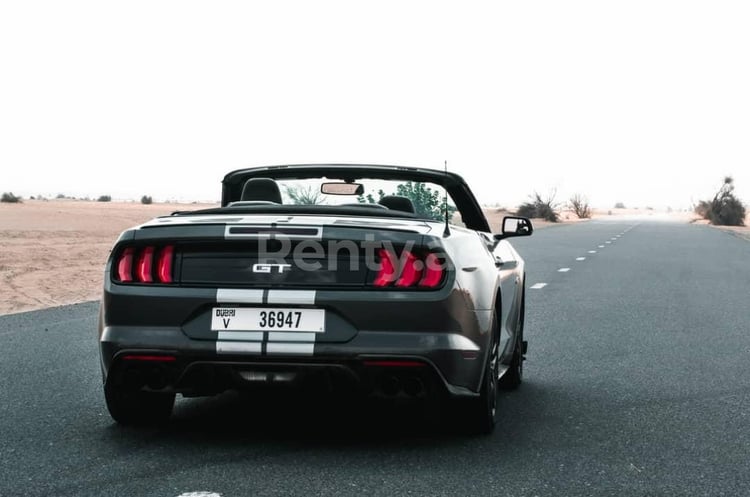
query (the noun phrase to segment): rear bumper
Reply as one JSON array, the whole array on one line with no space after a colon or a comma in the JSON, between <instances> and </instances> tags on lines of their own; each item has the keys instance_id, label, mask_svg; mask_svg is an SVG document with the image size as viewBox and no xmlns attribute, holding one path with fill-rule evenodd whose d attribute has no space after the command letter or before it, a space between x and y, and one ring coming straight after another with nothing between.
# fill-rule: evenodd
<instances>
[{"instance_id":1,"label":"rear bumper","mask_svg":"<svg viewBox=\"0 0 750 497\"><path fill-rule=\"evenodd\" d=\"M307 379L326 376L365 393L393 393L392 389L410 394L417 390L421 393L446 393L451 396L475 396L482 377L485 348L459 334L449 333L374 331L361 331L346 343L313 343L307 348L276 351L263 345L258 353L218 351L216 340L192 339L177 327L105 326L100 331L100 350L105 382L130 383L132 387L177 392L189 395L210 395L229 388L280 383L303 384ZM144 357L149 358L167 357L167 361L139 360ZM414 388L413 381L418 381L422 388Z\"/></svg>"}]
</instances>

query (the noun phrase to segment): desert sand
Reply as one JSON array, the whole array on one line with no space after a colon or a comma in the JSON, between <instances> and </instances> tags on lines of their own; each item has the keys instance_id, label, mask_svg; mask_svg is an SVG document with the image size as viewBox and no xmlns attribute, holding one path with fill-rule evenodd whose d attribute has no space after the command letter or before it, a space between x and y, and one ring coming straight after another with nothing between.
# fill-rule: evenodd
<instances>
[{"instance_id":1,"label":"desert sand","mask_svg":"<svg viewBox=\"0 0 750 497\"><path fill-rule=\"evenodd\" d=\"M66 200L36 201L27 200L18 204L0 203L0 277L2 284L0 291L0 315L98 299L101 292L104 267L109 251L121 232L130 227L145 222L154 217L168 214L176 210L191 210L216 205L172 204L159 204L143 205L139 203L93 202Z\"/></svg>"},{"instance_id":2,"label":"desert sand","mask_svg":"<svg viewBox=\"0 0 750 497\"><path fill-rule=\"evenodd\" d=\"M0 277L2 284L0 291L0 315L94 300L100 297L105 263L112 245L123 230L161 215L166 215L176 210L191 210L217 206L213 204L160 204L144 205L133 202L94 202L67 200L34 201L27 200L19 204L0 203ZM654 212L618 209L610 211L594 211L594 219L621 216L640 217L665 216ZM493 230L499 232L502 219L509 212L486 207L485 212ZM671 213L670 217L687 222L692 222L696 216L686 213ZM562 223L580 222L574 214L568 211L561 211ZM542 220L533 219L534 227L538 229L552 224ZM750 237L750 228L739 228L738 232Z\"/></svg>"}]
</instances>

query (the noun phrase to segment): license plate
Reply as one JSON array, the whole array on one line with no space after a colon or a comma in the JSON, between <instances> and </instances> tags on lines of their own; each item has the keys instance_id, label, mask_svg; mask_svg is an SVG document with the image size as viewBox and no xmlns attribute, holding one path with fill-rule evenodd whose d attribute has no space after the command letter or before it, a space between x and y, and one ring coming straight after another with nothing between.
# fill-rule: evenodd
<instances>
[{"instance_id":1,"label":"license plate","mask_svg":"<svg viewBox=\"0 0 750 497\"><path fill-rule=\"evenodd\" d=\"M290 331L322 333L325 331L325 310L319 309L271 308L235 308L224 307L213 309L211 329L215 331Z\"/></svg>"}]
</instances>

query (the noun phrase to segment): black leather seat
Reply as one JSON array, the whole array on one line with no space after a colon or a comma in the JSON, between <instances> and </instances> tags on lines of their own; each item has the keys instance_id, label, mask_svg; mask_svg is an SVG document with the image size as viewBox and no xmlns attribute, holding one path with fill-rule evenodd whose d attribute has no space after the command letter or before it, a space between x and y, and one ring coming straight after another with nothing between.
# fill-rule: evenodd
<instances>
[{"instance_id":1,"label":"black leather seat","mask_svg":"<svg viewBox=\"0 0 750 497\"><path fill-rule=\"evenodd\" d=\"M415 210L414 206L411 200L407 197L391 195L383 197L379 202L380 205L382 205L391 210L395 210L414 214Z\"/></svg>"},{"instance_id":2,"label":"black leather seat","mask_svg":"<svg viewBox=\"0 0 750 497\"><path fill-rule=\"evenodd\" d=\"M282 199L279 187L275 180L268 178L251 178L244 184L241 196L241 201L263 201L272 202L278 204L282 204Z\"/></svg>"}]
</instances>

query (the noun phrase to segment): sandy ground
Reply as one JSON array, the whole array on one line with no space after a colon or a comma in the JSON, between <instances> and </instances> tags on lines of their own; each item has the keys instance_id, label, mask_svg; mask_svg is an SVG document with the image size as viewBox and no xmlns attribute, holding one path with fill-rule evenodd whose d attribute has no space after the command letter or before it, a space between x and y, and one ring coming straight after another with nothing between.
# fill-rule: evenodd
<instances>
[{"instance_id":1,"label":"sandy ground","mask_svg":"<svg viewBox=\"0 0 750 497\"><path fill-rule=\"evenodd\" d=\"M148 204L115 202L107 203L64 200L36 201L27 200L20 204L0 203L0 315L98 299L101 291L104 265L112 245L123 230L158 216L168 214L175 210L190 210L216 206L204 204ZM695 222L695 216L688 213L657 213L649 211L616 209L611 211L594 211L594 219L603 218L613 219L622 217L652 219L670 218L688 222ZM502 219L508 212L488 207L485 211L493 231L499 232ZM583 222L571 212L562 210L561 219L563 223ZM540 219L533 219L535 229L543 228L552 224ZM750 227L733 230L750 240ZM749 215L746 225L750 226Z\"/></svg>"},{"instance_id":2,"label":"sandy ground","mask_svg":"<svg viewBox=\"0 0 750 497\"><path fill-rule=\"evenodd\" d=\"M5 314L97 299L101 291L104 264L114 242L122 231L157 216L168 214L175 210L190 210L209 206L186 204L174 204L106 203L64 200L44 201L27 200L20 204L0 203L0 313Z\"/></svg>"}]
</instances>

